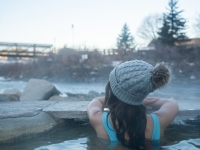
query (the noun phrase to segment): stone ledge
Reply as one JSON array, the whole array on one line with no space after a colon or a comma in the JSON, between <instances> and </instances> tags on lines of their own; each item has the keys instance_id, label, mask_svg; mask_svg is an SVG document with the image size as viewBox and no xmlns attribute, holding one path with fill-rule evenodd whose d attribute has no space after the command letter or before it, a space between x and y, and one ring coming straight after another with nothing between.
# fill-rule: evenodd
<instances>
[{"instance_id":1,"label":"stone ledge","mask_svg":"<svg viewBox=\"0 0 200 150\"><path fill-rule=\"evenodd\" d=\"M18 101L14 102L1 102L0 105L0 119L12 118L25 117L31 117L39 114L43 109L44 108L50 105L57 103L58 102L52 101L41 101L25 102Z\"/></svg>"},{"instance_id":2,"label":"stone ledge","mask_svg":"<svg viewBox=\"0 0 200 150\"><path fill-rule=\"evenodd\" d=\"M15 138L19 138L24 135L28 135L36 133L41 133L50 130L58 124L60 120L65 119L86 120L88 119L87 112L87 106L89 103L89 101L45 101L23 102L20 101L16 102L1 102L0 105L0 142L7 142L11 141ZM200 109L196 103L191 103L184 101L179 102L179 111L175 120L176 121L184 120L196 117L200 115Z\"/></svg>"},{"instance_id":3,"label":"stone ledge","mask_svg":"<svg viewBox=\"0 0 200 150\"><path fill-rule=\"evenodd\" d=\"M23 137L27 137L32 135L33 134L41 133L47 131L51 129L57 125L57 123L52 117L47 114L43 112L41 112L41 113L32 117L26 117L14 118L0 119L0 143L10 143L14 141L16 139L23 139Z\"/></svg>"},{"instance_id":4,"label":"stone ledge","mask_svg":"<svg viewBox=\"0 0 200 150\"><path fill-rule=\"evenodd\" d=\"M88 119L87 114L87 106L89 103L89 101L42 101L24 102L18 101L20 102L1 102L0 105L0 119L12 118L27 117L31 117L37 115L42 111L52 115L53 118L64 119L78 119L76 118L83 119ZM176 120L183 120L200 115L200 107L199 109L196 100L195 103L193 102L184 101L180 102L179 100L179 111L177 115ZM187 108L188 105L188 110Z\"/></svg>"},{"instance_id":5,"label":"stone ledge","mask_svg":"<svg viewBox=\"0 0 200 150\"><path fill-rule=\"evenodd\" d=\"M79 101L69 102L65 101L67 102L59 102L53 105L50 105L50 106L43 109L43 111L48 113L52 115L53 115L53 117L61 119L85 119L89 118L87 116L87 106L89 103L89 101Z\"/></svg>"}]
</instances>

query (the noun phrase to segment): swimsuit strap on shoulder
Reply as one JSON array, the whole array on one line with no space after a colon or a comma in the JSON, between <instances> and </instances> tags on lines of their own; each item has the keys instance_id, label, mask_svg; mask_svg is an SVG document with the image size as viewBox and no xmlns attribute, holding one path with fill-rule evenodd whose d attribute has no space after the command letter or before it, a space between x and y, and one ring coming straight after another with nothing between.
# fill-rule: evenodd
<instances>
[{"instance_id":1,"label":"swimsuit strap on shoulder","mask_svg":"<svg viewBox=\"0 0 200 150\"><path fill-rule=\"evenodd\" d=\"M153 114L153 113L149 115L152 117L153 123L153 127L152 140L159 140L160 138L160 124L159 119L156 114Z\"/></svg>"},{"instance_id":2,"label":"swimsuit strap on shoulder","mask_svg":"<svg viewBox=\"0 0 200 150\"><path fill-rule=\"evenodd\" d=\"M117 139L115 131L114 131L112 126L111 125L110 121L108 117L108 113L107 112L103 112L102 115L102 122L105 129L110 138L110 141L118 141L118 139Z\"/></svg>"}]
</instances>

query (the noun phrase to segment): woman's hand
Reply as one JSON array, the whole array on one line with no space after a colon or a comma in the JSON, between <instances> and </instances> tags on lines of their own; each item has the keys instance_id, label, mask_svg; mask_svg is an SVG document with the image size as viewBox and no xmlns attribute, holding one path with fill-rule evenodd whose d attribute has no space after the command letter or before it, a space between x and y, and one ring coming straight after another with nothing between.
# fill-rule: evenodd
<instances>
[{"instance_id":1,"label":"woman's hand","mask_svg":"<svg viewBox=\"0 0 200 150\"><path fill-rule=\"evenodd\" d=\"M178 104L176 101L172 100L165 99L153 98L145 98L143 101L143 105L146 106L147 110L158 110L152 113L156 114L159 118L160 124L162 129L164 129L173 121L177 114L179 109Z\"/></svg>"},{"instance_id":2,"label":"woman's hand","mask_svg":"<svg viewBox=\"0 0 200 150\"><path fill-rule=\"evenodd\" d=\"M153 98L148 97L144 99L142 104L146 107L147 110L152 110L152 104L158 101L159 100L161 99L159 98L155 98L151 97Z\"/></svg>"}]
</instances>

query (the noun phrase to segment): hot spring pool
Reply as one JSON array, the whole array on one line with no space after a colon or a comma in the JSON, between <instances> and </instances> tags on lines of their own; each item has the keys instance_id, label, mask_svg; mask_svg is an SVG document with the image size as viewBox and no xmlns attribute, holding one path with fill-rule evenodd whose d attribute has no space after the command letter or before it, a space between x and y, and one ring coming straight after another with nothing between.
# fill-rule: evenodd
<instances>
[{"instance_id":1,"label":"hot spring pool","mask_svg":"<svg viewBox=\"0 0 200 150\"><path fill-rule=\"evenodd\" d=\"M40 135L36 135L32 138L20 141L16 143L10 144L0 144L0 150L103 150L107 148L108 144L104 143L98 138L97 138L94 130L88 122L79 122L71 121L67 125L57 128L49 132ZM200 117L197 118L180 122L175 124L171 124L165 131L165 136L161 143L161 146L156 149L167 150L200 150ZM118 146L112 149L127 149L120 146Z\"/></svg>"}]
</instances>

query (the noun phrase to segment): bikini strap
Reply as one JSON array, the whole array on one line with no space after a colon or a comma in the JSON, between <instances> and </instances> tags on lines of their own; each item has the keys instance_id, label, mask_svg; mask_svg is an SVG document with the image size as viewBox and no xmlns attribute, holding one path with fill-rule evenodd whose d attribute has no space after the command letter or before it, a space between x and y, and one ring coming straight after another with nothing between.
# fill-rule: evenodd
<instances>
[{"instance_id":1,"label":"bikini strap","mask_svg":"<svg viewBox=\"0 0 200 150\"><path fill-rule=\"evenodd\" d=\"M114 131L112 126L111 125L110 121L108 117L108 113L107 112L103 112L102 115L102 122L105 129L110 138L110 141L118 141L118 139L117 139L115 131Z\"/></svg>"},{"instance_id":2,"label":"bikini strap","mask_svg":"<svg viewBox=\"0 0 200 150\"><path fill-rule=\"evenodd\" d=\"M149 115L152 117L153 123L153 127L152 140L159 140L160 138L160 124L159 119L156 114L153 114L153 113Z\"/></svg>"}]
</instances>

